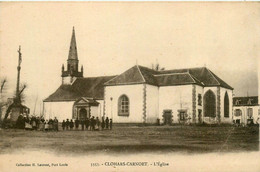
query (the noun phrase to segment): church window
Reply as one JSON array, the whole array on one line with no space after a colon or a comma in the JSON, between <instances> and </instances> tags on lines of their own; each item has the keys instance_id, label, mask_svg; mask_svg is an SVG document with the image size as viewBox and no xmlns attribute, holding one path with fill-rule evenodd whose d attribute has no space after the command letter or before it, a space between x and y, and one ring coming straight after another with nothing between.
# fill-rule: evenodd
<instances>
[{"instance_id":1,"label":"church window","mask_svg":"<svg viewBox=\"0 0 260 172\"><path fill-rule=\"evenodd\" d=\"M229 117L229 98L227 92L225 93L224 102L224 117Z\"/></svg>"},{"instance_id":2,"label":"church window","mask_svg":"<svg viewBox=\"0 0 260 172\"><path fill-rule=\"evenodd\" d=\"M129 116L129 98L125 95L123 95L119 97L118 104L118 115L121 116Z\"/></svg>"},{"instance_id":3,"label":"church window","mask_svg":"<svg viewBox=\"0 0 260 172\"><path fill-rule=\"evenodd\" d=\"M188 115L187 112L188 111L184 109L180 109L179 111L178 109L178 116L180 121L185 121L183 120L187 119Z\"/></svg>"},{"instance_id":4,"label":"church window","mask_svg":"<svg viewBox=\"0 0 260 172\"><path fill-rule=\"evenodd\" d=\"M248 117L251 119L253 115L253 109L252 108L248 108L247 111Z\"/></svg>"},{"instance_id":5,"label":"church window","mask_svg":"<svg viewBox=\"0 0 260 172\"><path fill-rule=\"evenodd\" d=\"M201 107L202 103L202 98L201 94L198 94L198 105L200 105Z\"/></svg>"},{"instance_id":6,"label":"church window","mask_svg":"<svg viewBox=\"0 0 260 172\"><path fill-rule=\"evenodd\" d=\"M180 120L184 120L185 118L185 112L180 112Z\"/></svg>"},{"instance_id":7,"label":"church window","mask_svg":"<svg viewBox=\"0 0 260 172\"><path fill-rule=\"evenodd\" d=\"M216 117L216 97L214 93L212 92L214 91L209 90L205 93L203 101L204 103L204 108L203 106L204 110L203 110L204 112L204 116L207 117Z\"/></svg>"},{"instance_id":8,"label":"church window","mask_svg":"<svg viewBox=\"0 0 260 172\"><path fill-rule=\"evenodd\" d=\"M236 109L235 111L235 115L236 117L241 116L242 116L242 111L240 109Z\"/></svg>"}]
</instances>

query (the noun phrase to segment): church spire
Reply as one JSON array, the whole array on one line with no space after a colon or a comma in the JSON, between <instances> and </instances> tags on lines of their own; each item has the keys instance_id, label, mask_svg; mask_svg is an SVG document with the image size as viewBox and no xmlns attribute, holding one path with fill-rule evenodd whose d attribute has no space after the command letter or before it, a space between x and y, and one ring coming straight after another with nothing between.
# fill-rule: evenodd
<instances>
[{"instance_id":1,"label":"church spire","mask_svg":"<svg viewBox=\"0 0 260 172\"><path fill-rule=\"evenodd\" d=\"M62 84L70 84L76 79L80 77L83 77L83 68L82 71L79 71L78 68L79 61L78 58L76 42L75 31L74 26L73 28L72 35L70 45L69 53L67 61L67 68L66 72L64 66L62 66Z\"/></svg>"},{"instance_id":2,"label":"church spire","mask_svg":"<svg viewBox=\"0 0 260 172\"><path fill-rule=\"evenodd\" d=\"M72 38L71 36L70 48L69 53L68 60L73 60L71 59L75 60L78 60L77 49L76 43L75 30L73 25Z\"/></svg>"}]
</instances>

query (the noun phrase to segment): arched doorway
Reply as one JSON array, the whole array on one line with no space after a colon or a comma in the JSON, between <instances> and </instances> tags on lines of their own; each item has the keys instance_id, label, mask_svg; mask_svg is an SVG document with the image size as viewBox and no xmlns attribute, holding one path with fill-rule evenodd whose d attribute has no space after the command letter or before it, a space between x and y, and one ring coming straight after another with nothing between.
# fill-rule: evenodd
<instances>
[{"instance_id":1,"label":"arched doorway","mask_svg":"<svg viewBox=\"0 0 260 172\"><path fill-rule=\"evenodd\" d=\"M225 93L224 102L224 117L229 117L229 98L227 92Z\"/></svg>"},{"instance_id":2,"label":"arched doorway","mask_svg":"<svg viewBox=\"0 0 260 172\"><path fill-rule=\"evenodd\" d=\"M81 108L79 112L79 120L85 120L87 117L87 112L85 108Z\"/></svg>"},{"instance_id":3,"label":"arched doorway","mask_svg":"<svg viewBox=\"0 0 260 172\"><path fill-rule=\"evenodd\" d=\"M203 98L204 106L204 117L216 117L216 97L214 93L212 92L214 91L208 90L204 95L204 100Z\"/></svg>"}]
</instances>

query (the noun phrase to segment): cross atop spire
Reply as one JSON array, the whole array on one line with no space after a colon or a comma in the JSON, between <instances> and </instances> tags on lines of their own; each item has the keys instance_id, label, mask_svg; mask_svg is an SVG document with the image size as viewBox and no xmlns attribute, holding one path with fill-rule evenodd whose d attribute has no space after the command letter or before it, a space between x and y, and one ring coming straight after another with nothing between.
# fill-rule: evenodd
<instances>
[{"instance_id":1,"label":"cross atop spire","mask_svg":"<svg viewBox=\"0 0 260 172\"><path fill-rule=\"evenodd\" d=\"M73 59L78 60L77 49L76 43L75 30L73 25L72 38L71 36L70 48L68 58L68 60L72 60Z\"/></svg>"}]
</instances>

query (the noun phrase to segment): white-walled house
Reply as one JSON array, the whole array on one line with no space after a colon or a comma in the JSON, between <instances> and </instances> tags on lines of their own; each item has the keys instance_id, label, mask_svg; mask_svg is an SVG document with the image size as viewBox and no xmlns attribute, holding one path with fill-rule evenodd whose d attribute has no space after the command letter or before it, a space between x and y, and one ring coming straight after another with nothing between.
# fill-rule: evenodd
<instances>
[{"instance_id":1,"label":"white-walled house","mask_svg":"<svg viewBox=\"0 0 260 172\"><path fill-rule=\"evenodd\" d=\"M247 97L234 97L233 100L233 104L234 118L233 116L234 123L241 124L248 124L252 122L255 124L259 124L260 122L260 109L258 101L258 96L251 96Z\"/></svg>"},{"instance_id":2,"label":"white-walled house","mask_svg":"<svg viewBox=\"0 0 260 172\"><path fill-rule=\"evenodd\" d=\"M121 74L116 76L83 77L83 65L80 72L78 68L78 59L74 27L73 29L66 71L64 66L62 66L62 84L54 93L44 100L44 116L46 119L57 117L59 121L67 119L84 119L91 116L100 117L98 118L107 117L112 118L114 123L155 123L159 120L162 123L170 124L173 123L202 123L203 121L207 123L232 123L232 94L234 89L205 67L198 68L182 69L158 71L138 65L132 67Z\"/></svg>"}]
</instances>

